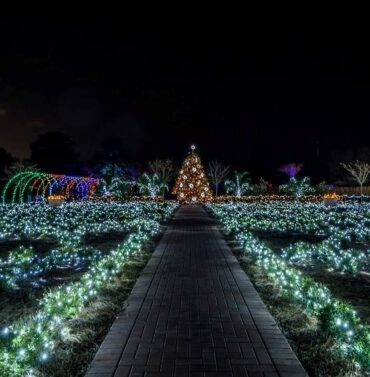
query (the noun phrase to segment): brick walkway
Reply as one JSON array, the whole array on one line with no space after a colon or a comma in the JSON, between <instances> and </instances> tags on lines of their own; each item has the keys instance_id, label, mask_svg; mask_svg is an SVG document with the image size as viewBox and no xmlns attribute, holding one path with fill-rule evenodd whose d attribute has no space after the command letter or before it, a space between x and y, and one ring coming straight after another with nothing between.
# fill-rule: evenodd
<instances>
[{"instance_id":1,"label":"brick walkway","mask_svg":"<svg viewBox=\"0 0 370 377\"><path fill-rule=\"evenodd\" d=\"M128 306L117 318L97 353L86 376L90 377L187 376L304 377L308 376L251 283L230 250L214 222L201 206L182 206L166 230L163 237L128 298Z\"/></svg>"}]
</instances>

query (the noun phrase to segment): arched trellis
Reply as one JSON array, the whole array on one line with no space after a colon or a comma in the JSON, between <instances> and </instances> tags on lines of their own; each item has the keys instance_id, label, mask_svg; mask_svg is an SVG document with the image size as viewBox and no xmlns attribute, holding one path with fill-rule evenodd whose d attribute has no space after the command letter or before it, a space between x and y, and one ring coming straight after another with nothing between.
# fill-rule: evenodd
<instances>
[{"instance_id":1,"label":"arched trellis","mask_svg":"<svg viewBox=\"0 0 370 377\"><path fill-rule=\"evenodd\" d=\"M41 181L41 184L39 185L37 195L39 195L39 191L41 187L43 188L42 195L43 196L45 196L45 181L49 181L49 178L47 174L43 174L41 175L37 175L31 176L28 180L24 182L21 189L19 193L19 202L23 203L23 199L27 190L31 188L30 192L32 196L32 186L34 181ZM13 200L13 205L15 201L16 200Z\"/></svg>"},{"instance_id":2,"label":"arched trellis","mask_svg":"<svg viewBox=\"0 0 370 377\"><path fill-rule=\"evenodd\" d=\"M9 179L4 188L2 195L3 204L9 203L23 203L25 195L29 193L32 195L40 196L46 199L54 194L57 187L58 189L58 193L66 198L78 199L82 199L90 196L99 182L98 179L90 177L81 177L61 175L49 174L37 171L27 170L16 174Z\"/></svg>"},{"instance_id":3,"label":"arched trellis","mask_svg":"<svg viewBox=\"0 0 370 377\"><path fill-rule=\"evenodd\" d=\"M88 180L88 187L86 195L89 197L93 194L96 188L99 184L99 179L93 178L91 176Z\"/></svg>"},{"instance_id":4,"label":"arched trellis","mask_svg":"<svg viewBox=\"0 0 370 377\"><path fill-rule=\"evenodd\" d=\"M3 191L2 196L4 205L7 201L7 195L11 189L11 197L8 199L14 204L17 200L17 193L19 202L23 202L23 196L27 188L32 181L47 176L47 174L40 172L27 170L22 172L17 173L10 178L6 184Z\"/></svg>"},{"instance_id":5,"label":"arched trellis","mask_svg":"<svg viewBox=\"0 0 370 377\"><path fill-rule=\"evenodd\" d=\"M76 187L77 195L78 197L82 198L86 196L88 191L88 186L89 188L88 182L84 180L80 180Z\"/></svg>"},{"instance_id":6,"label":"arched trellis","mask_svg":"<svg viewBox=\"0 0 370 377\"><path fill-rule=\"evenodd\" d=\"M62 188L63 186L58 178L54 176L52 176L50 180L50 183L48 187L48 192L49 196L55 194L55 188L60 188L62 192Z\"/></svg>"},{"instance_id":7,"label":"arched trellis","mask_svg":"<svg viewBox=\"0 0 370 377\"><path fill-rule=\"evenodd\" d=\"M31 196L32 194L36 194L36 196L40 196L45 197L46 193L46 190L51 181L50 177L47 174L45 177L41 177L33 181L30 192L31 192Z\"/></svg>"},{"instance_id":8,"label":"arched trellis","mask_svg":"<svg viewBox=\"0 0 370 377\"><path fill-rule=\"evenodd\" d=\"M69 181L66 187L65 194L65 195L67 198L71 197L71 190L77 185L78 181L78 177L70 177L68 181Z\"/></svg>"}]
</instances>

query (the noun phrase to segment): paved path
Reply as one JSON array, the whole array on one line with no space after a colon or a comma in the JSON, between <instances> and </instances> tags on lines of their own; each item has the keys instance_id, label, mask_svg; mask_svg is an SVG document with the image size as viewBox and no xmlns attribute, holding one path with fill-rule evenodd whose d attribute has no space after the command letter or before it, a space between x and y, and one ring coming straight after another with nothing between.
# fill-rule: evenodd
<instances>
[{"instance_id":1,"label":"paved path","mask_svg":"<svg viewBox=\"0 0 370 377\"><path fill-rule=\"evenodd\" d=\"M305 377L306 373L248 278L233 255L214 222L201 206L182 206L170 223L152 257L140 276L128 300L128 306L117 318L97 353L86 376L91 377L188 376Z\"/></svg>"}]
</instances>

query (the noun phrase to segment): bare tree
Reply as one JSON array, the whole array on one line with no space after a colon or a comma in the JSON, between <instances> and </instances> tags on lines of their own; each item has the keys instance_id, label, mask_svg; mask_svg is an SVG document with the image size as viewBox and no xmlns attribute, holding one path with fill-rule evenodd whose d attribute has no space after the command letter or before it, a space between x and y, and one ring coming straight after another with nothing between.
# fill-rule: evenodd
<instances>
[{"instance_id":1,"label":"bare tree","mask_svg":"<svg viewBox=\"0 0 370 377\"><path fill-rule=\"evenodd\" d=\"M172 161L168 159L156 159L158 160L150 161L149 164L149 168L154 175L155 173L158 177L160 185L163 189L162 193L164 199L166 188L168 191L169 184L173 176L174 171L175 169L173 161Z\"/></svg>"},{"instance_id":2,"label":"bare tree","mask_svg":"<svg viewBox=\"0 0 370 377\"><path fill-rule=\"evenodd\" d=\"M363 185L367 180L370 173L370 164L366 162L357 160L347 164L341 162L341 166L351 174L353 180L357 182L359 184L360 188L361 197L362 199L363 191Z\"/></svg>"},{"instance_id":3,"label":"bare tree","mask_svg":"<svg viewBox=\"0 0 370 377\"><path fill-rule=\"evenodd\" d=\"M228 175L230 167L225 165L222 163L216 160L212 160L208 165L208 173L211 183L214 185L215 189L215 195L218 196L218 192L219 186L223 181L226 176Z\"/></svg>"}]
</instances>

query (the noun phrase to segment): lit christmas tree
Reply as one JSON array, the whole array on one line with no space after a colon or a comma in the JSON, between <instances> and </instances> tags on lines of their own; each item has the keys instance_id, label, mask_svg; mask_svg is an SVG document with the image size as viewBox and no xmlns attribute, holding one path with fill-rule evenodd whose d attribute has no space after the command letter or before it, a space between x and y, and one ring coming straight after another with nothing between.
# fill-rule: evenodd
<instances>
[{"instance_id":1,"label":"lit christmas tree","mask_svg":"<svg viewBox=\"0 0 370 377\"><path fill-rule=\"evenodd\" d=\"M206 202L212 200L212 193L199 156L194 151L196 146L192 145L189 154L185 160L178 176L174 187L172 193L177 195L178 202L189 202L193 203L198 202Z\"/></svg>"}]
</instances>

